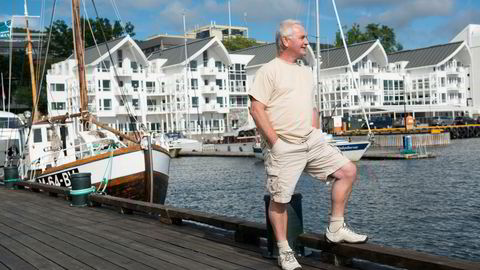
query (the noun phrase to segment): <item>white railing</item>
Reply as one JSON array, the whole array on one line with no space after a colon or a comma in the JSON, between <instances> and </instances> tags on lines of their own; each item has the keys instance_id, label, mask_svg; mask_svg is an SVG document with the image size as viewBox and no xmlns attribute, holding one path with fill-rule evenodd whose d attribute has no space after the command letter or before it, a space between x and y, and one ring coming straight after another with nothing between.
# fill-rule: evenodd
<instances>
[{"instance_id":1,"label":"white railing","mask_svg":"<svg viewBox=\"0 0 480 270\"><path fill-rule=\"evenodd\" d=\"M213 111L217 110L218 107L217 104L204 104L203 106L202 104L202 108L201 106L202 111Z\"/></svg>"},{"instance_id":2,"label":"white railing","mask_svg":"<svg viewBox=\"0 0 480 270\"><path fill-rule=\"evenodd\" d=\"M203 67L201 70L201 74L204 75L216 75L217 73L217 69L212 67Z\"/></svg>"},{"instance_id":3,"label":"white railing","mask_svg":"<svg viewBox=\"0 0 480 270\"><path fill-rule=\"evenodd\" d=\"M211 85L207 85L202 88L202 93L207 94L212 94L217 92L218 90L218 86Z\"/></svg>"}]
</instances>

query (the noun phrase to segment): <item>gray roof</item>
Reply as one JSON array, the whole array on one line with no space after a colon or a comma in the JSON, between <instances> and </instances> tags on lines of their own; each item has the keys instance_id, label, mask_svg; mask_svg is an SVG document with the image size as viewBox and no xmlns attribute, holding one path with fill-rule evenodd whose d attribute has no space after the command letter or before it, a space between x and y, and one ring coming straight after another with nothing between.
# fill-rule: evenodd
<instances>
[{"instance_id":1,"label":"gray roof","mask_svg":"<svg viewBox=\"0 0 480 270\"><path fill-rule=\"evenodd\" d=\"M253 59L247 64L247 68L248 67L264 64L267 63L276 57L276 44L274 43L271 43L263 45L248 48L231 52L231 54L237 54L254 55Z\"/></svg>"},{"instance_id":2,"label":"gray roof","mask_svg":"<svg viewBox=\"0 0 480 270\"><path fill-rule=\"evenodd\" d=\"M321 65L321 69L326 69L345 66L349 65L346 53L344 47L335 48L322 50L320 52L322 64ZM352 62L353 62L364 54L377 40L375 40L365 42L353 44L348 46L348 51Z\"/></svg>"},{"instance_id":3,"label":"gray roof","mask_svg":"<svg viewBox=\"0 0 480 270\"><path fill-rule=\"evenodd\" d=\"M402 51L388 54L388 59L389 63L392 63L402 61L408 61L406 68L415 68L419 67L436 65L444 60L449 56L456 50L458 49L462 42L455 42L446 44L411 50Z\"/></svg>"},{"instance_id":4,"label":"gray roof","mask_svg":"<svg viewBox=\"0 0 480 270\"><path fill-rule=\"evenodd\" d=\"M125 38L125 35L124 37L120 37L116 39L105 42L98 44L98 49L97 48L96 46L93 46L86 48L84 53L85 65L88 65L92 63L99 58L100 58L98 51L99 49L100 55L104 55L107 51L107 45L110 50ZM73 59L76 57L72 54L68 59Z\"/></svg>"},{"instance_id":5,"label":"gray roof","mask_svg":"<svg viewBox=\"0 0 480 270\"><path fill-rule=\"evenodd\" d=\"M161 36L159 37L153 38L149 40L142 41L138 41L137 43L142 50L147 50L149 49L158 47L159 48L164 47L162 48L167 48L184 44L184 37L166 36ZM192 40L192 38L187 38L187 40Z\"/></svg>"},{"instance_id":6,"label":"gray roof","mask_svg":"<svg viewBox=\"0 0 480 270\"><path fill-rule=\"evenodd\" d=\"M185 61L185 48L183 44L178 46L172 47L167 49L156 51L149 56L147 60L162 59L167 59L167 62L162 66L169 66L179 64ZM188 58L203 48L207 43L211 41L214 37L209 38L196 40L191 42L187 43L187 52Z\"/></svg>"}]
</instances>

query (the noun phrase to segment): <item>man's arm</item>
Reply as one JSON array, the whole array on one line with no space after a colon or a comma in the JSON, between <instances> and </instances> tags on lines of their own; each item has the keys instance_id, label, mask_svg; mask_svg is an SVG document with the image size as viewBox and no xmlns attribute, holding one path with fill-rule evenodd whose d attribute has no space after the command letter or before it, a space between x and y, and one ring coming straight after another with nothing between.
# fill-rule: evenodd
<instances>
[{"instance_id":1,"label":"man's arm","mask_svg":"<svg viewBox=\"0 0 480 270\"><path fill-rule=\"evenodd\" d=\"M267 114L265 110L266 106L251 96L250 95L251 101L251 108L250 113L256 124L257 128L262 134L266 139L270 147L274 145L278 138L276 133L272 126Z\"/></svg>"}]
</instances>

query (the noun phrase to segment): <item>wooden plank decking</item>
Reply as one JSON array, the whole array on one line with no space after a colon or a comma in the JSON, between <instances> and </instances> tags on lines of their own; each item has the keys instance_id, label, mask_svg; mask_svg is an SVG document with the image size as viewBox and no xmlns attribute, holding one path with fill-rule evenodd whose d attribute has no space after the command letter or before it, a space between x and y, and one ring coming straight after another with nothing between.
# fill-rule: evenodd
<instances>
[{"instance_id":1,"label":"wooden plank decking","mask_svg":"<svg viewBox=\"0 0 480 270\"><path fill-rule=\"evenodd\" d=\"M69 206L69 202L60 197L50 197L45 194L37 193L26 190L9 190L0 186L0 269L154 269L279 269L275 260L264 259L261 254L261 249L252 245L242 244L234 241L232 236L212 229L206 230L188 223L180 226L163 224L151 218L121 214L108 208L74 207ZM337 267L309 258L301 258L304 269L347 269Z\"/></svg>"}]
</instances>

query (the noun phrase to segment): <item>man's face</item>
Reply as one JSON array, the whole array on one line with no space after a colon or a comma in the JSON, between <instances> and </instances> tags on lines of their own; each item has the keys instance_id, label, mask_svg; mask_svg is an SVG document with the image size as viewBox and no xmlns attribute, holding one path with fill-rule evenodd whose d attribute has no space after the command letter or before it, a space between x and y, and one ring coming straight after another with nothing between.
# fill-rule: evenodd
<instances>
[{"instance_id":1,"label":"man's face","mask_svg":"<svg viewBox=\"0 0 480 270\"><path fill-rule=\"evenodd\" d=\"M287 50L295 56L299 58L304 56L306 55L306 51L308 44L307 35L304 29L301 25L294 25L292 28L293 32L291 36L287 37Z\"/></svg>"}]
</instances>

